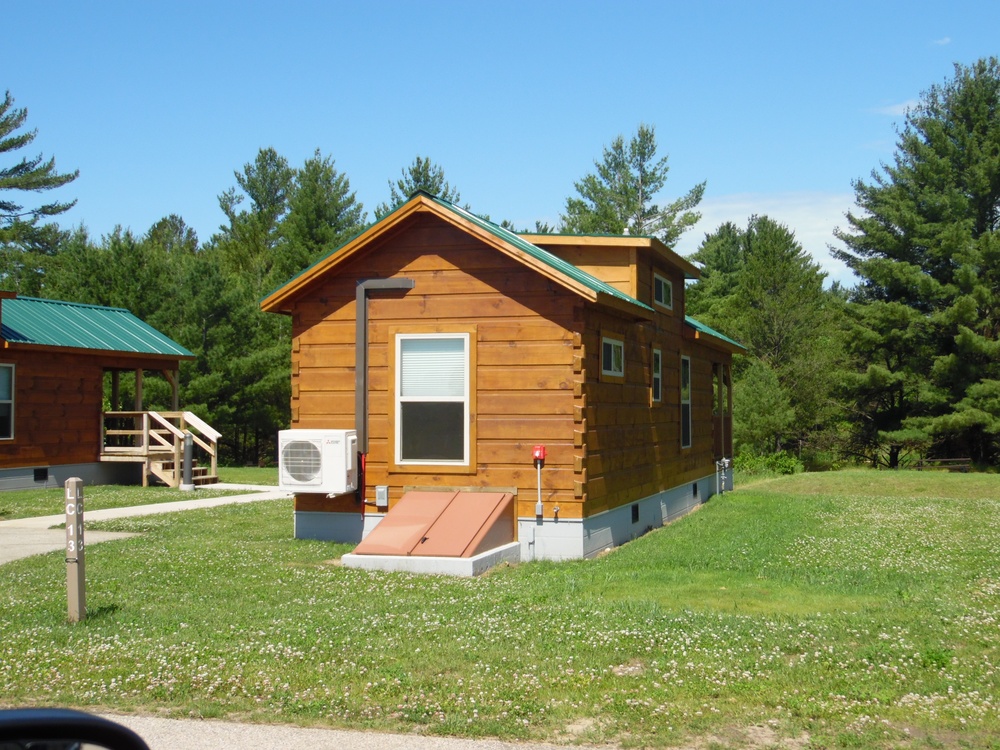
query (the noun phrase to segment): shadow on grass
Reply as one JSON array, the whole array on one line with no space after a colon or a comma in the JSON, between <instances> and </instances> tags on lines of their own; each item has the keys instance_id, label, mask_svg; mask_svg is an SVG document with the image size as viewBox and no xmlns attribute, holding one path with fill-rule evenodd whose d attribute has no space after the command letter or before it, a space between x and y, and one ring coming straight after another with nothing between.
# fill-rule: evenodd
<instances>
[{"instance_id":1,"label":"shadow on grass","mask_svg":"<svg viewBox=\"0 0 1000 750\"><path fill-rule=\"evenodd\" d=\"M91 620L111 617L118 613L121 609L120 605L112 603L113 604L105 604L94 607L87 607L86 612L86 618Z\"/></svg>"}]
</instances>

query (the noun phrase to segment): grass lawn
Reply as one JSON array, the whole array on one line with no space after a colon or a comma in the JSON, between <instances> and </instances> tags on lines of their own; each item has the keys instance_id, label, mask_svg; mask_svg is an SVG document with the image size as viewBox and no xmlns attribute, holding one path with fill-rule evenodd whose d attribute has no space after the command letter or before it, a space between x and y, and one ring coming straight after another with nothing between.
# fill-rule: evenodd
<instances>
[{"instance_id":1,"label":"grass lawn","mask_svg":"<svg viewBox=\"0 0 1000 750\"><path fill-rule=\"evenodd\" d=\"M693 741L707 748L787 746L818 748L1000 748L1000 553L1000 476L847 471L765 480L711 501L695 513L594 561L522 564L469 580L365 572L341 568L336 562L349 546L292 540L291 503L279 501L109 522L101 528L145 532L137 537L87 548L88 618L76 626L66 624L65 569L61 553L0 565L0 702L7 705L37 704L440 734L667 747Z\"/></svg>"},{"instance_id":2,"label":"grass lawn","mask_svg":"<svg viewBox=\"0 0 1000 750\"><path fill-rule=\"evenodd\" d=\"M220 482L247 484L278 486L278 467L227 467L219 466L218 471Z\"/></svg>"}]
</instances>

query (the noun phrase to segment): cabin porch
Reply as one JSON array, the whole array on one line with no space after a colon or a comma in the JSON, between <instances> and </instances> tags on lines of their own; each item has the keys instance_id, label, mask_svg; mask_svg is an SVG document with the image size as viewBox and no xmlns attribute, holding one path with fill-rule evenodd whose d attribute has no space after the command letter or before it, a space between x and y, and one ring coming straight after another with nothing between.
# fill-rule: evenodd
<instances>
[{"instance_id":1,"label":"cabin porch","mask_svg":"<svg viewBox=\"0 0 1000 750\"><path fill-rule=\"evenodd\" d=\"M218 442L221 434L194 414L186 411L110 411L103 414L101 462L143 463L142 486L148 486L150 477L154 477L171 487L179 487L182 479L185 435L191 434L193 447L192 483L198 485L218 483Z\"/></svg>"}]
</instances>

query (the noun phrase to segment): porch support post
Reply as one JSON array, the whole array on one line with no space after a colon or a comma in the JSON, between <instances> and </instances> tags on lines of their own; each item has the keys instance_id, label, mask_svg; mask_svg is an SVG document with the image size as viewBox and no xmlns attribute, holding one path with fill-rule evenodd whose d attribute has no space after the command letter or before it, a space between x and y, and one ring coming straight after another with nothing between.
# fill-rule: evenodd
<instances>
[{"instance_id":1,"label":"porch support post","mask_svg":"<svg viewBox=\"0 0 1000 750\"><path fill-rule=\"evenodd\" d=\"M120 370L111 370L111 396L110 401L111 411L120 411Z\"/></svg>"},{"instance_id":2,"label":"porch support post","mask_svg":"<svg viewBox=\"0 0 1000 750\"><path fill-rule=\"evenodd\" d=\"M179 370L162 370L162 373L172 387L172 411L179 412Z\"/></svg>"},{"instance_id":3,"label":"porch support post","mask_svg":"<svg viewBox=\"0 0 1000 750\"><path fill-rule=\"evenodd\" d=\"M135 392L134 411L143 411L143 370L140 368L135 370Z\"/></svg>"},{"instance_id":4,"label":"porch support post","mask_svg":"<svg viewBox=\"0 0 1000 750\"><path fill-rule=\"evenodd\" d=\"M731 381L731 366L724 366L723 369L727 398L727 411L725 416L729 429L727 430L725 447L727 456L732 457L733 453L732 428L733 410L732 382Z\"/></svg>"}]
</instances>

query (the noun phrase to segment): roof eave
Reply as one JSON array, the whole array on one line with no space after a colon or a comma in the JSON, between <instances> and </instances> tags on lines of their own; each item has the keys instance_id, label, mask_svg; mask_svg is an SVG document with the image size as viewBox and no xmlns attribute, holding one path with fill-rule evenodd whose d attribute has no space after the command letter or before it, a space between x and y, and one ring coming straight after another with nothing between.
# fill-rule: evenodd
<instances>
[{"instance_id":1,"label":"roof eave","mask_svg":"<svg viewBox=\"0 0 1000 750\"><path fill-rule=\"evenodd\" d=\"M156 353L106 349L62 346L50 344L42 344L20 341L2 340L4 349L35 351L47 351L95 356L99 355L123 358L162 361L166 362L193 361L197 358L192 354Z\"/></svg>"},{"instance_id":2,"label":"roof eave","mask_svg":"<svg viewBox=\"0 0 1000 750\"><path fill-rule=\"evenodd\" d=\"M728 339L717 336L686 323L684 327L685 337L705 344L713 348L718 349L733 354L742 354L747 351L746 347Z\"/></svg>"},{"instance_id":3,"label":"roof eave","mask_svg":"<svg viewBox=\"0 0 1000 750\"><path fill-rule=\"evenodd\" d=\"M434 207L434 204L422 195L418 195L398 208L381 221L377 222L344 245L333 250L263 298L260 302L261 309L268 312L289 314L291 310L285 306L330 269L344 262L370 243L393 229L403 220L411 215Z\"/></svg>"},{"instance_id":4,"label":"roof eave","mask_svg":"<svg viewBox=\"0 0 1000 750\"><path fill-rule=\"evenodd\" d=\"M290 314L289 303L308 288L316 279L351 257L369 244L390 231L407 218L417 213L430 213L467 232L486 244L515 259L563 287L592 302L599 302L642 318L651 317L652 311L609 294L593 290L482 227L457 211L448 209L426 195L418 193L391 214L343 246L324 257L260 301L262 311Z\"/></svg>"},{"instance_id":5,"label":"roof eave","mask_svg":"<svg viewBox=\"0 0 1000 750\"><path fill-rule=\"evenodd\" d=\"M603 292L598 292L594 297L593 301L623 313L634 316L636 319L645 320L653 320L656 314L654 310L645 306L635 304Z\"/></svg>"}]
</instances>

